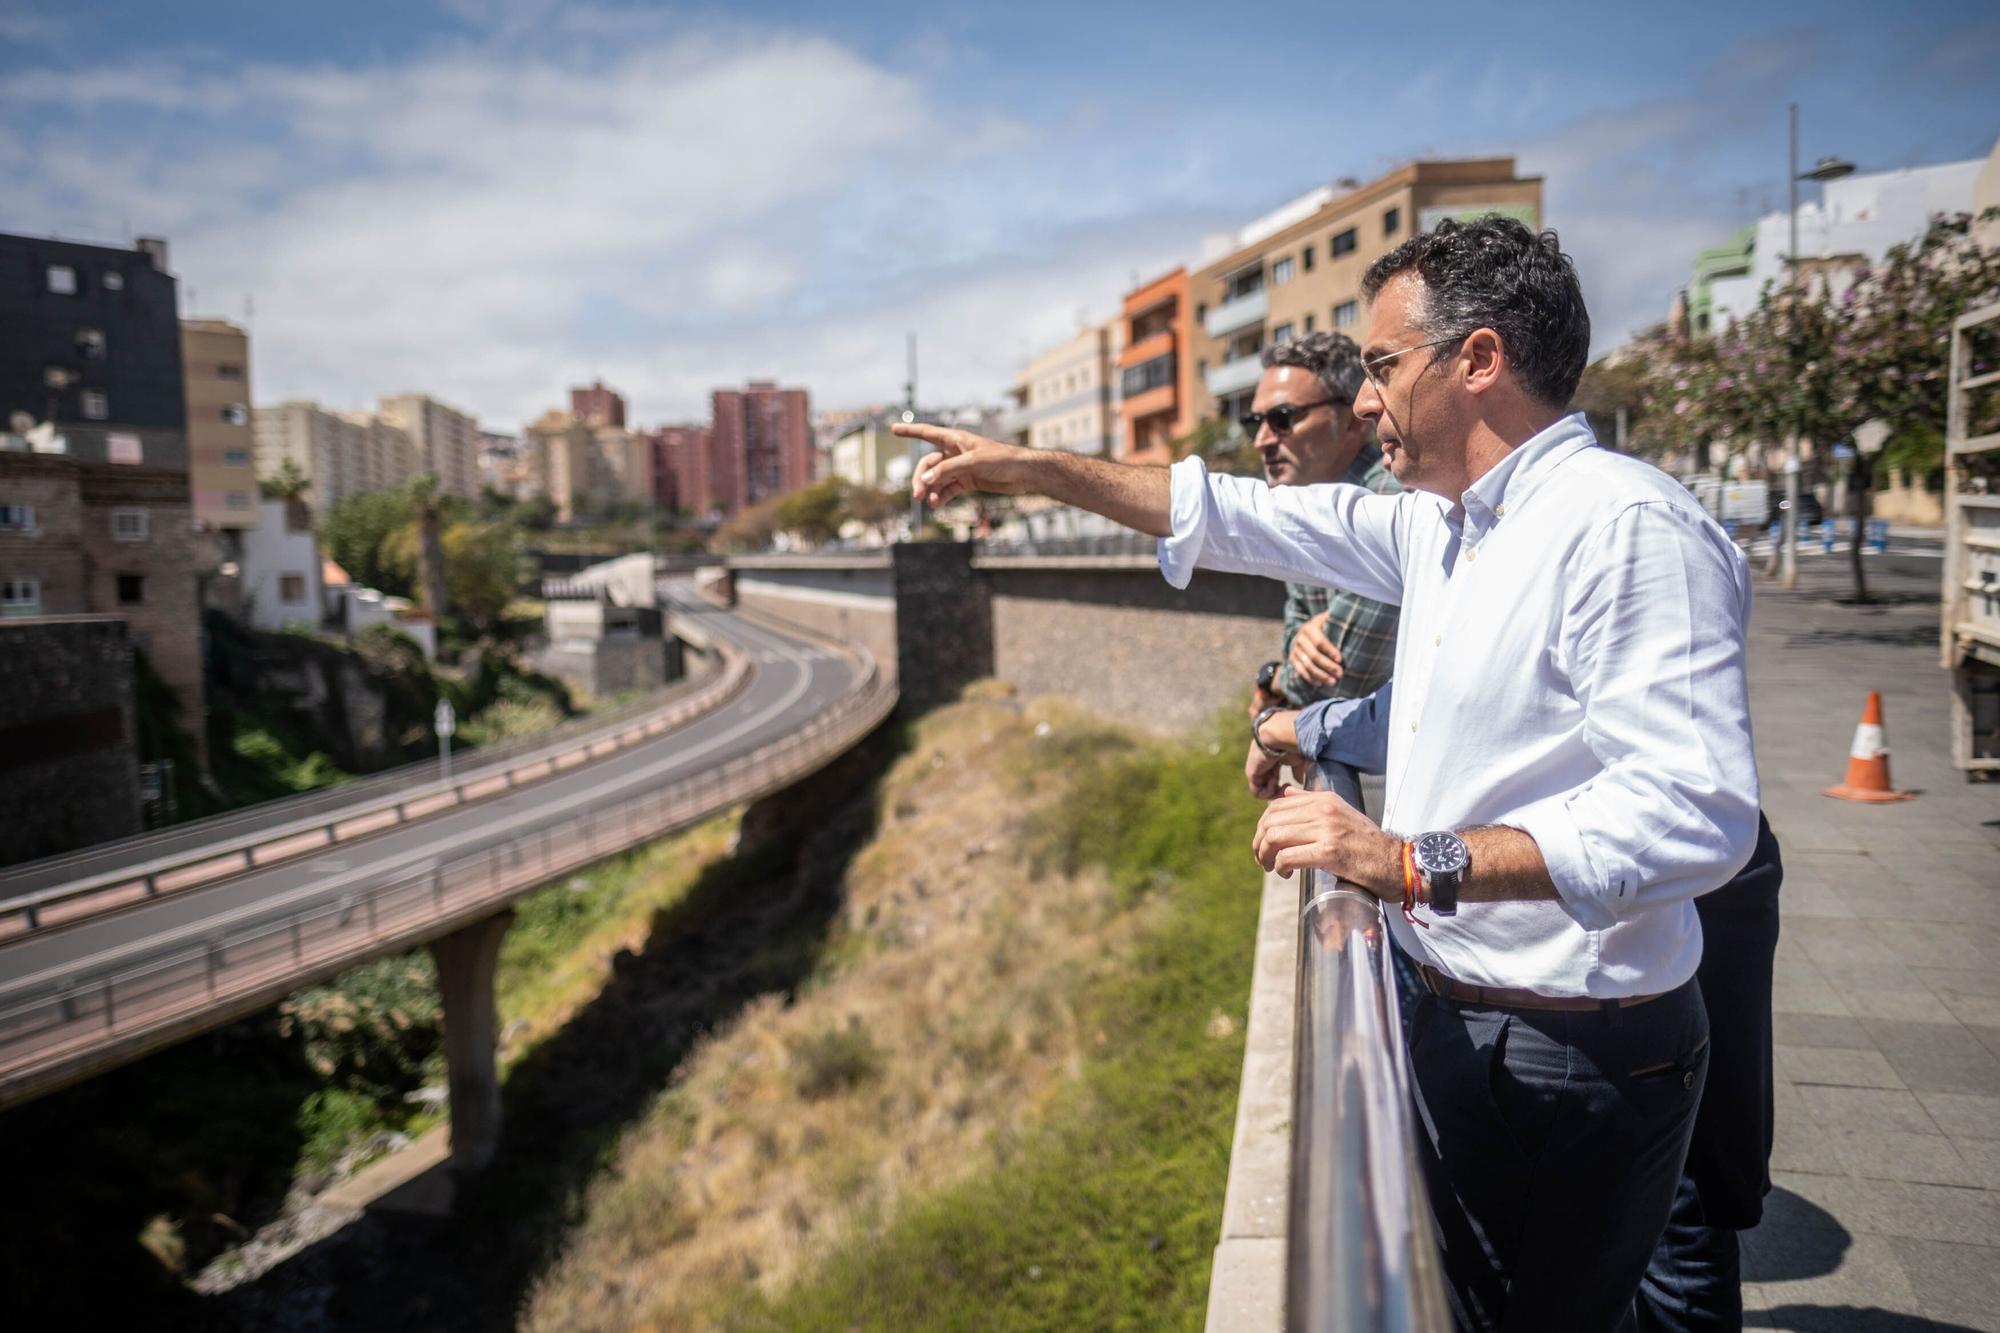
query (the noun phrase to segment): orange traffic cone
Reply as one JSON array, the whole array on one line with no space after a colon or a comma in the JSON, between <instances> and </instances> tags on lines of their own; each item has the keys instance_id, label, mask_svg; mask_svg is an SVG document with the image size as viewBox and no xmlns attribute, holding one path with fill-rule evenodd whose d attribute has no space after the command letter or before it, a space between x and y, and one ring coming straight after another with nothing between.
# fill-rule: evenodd
<instances>
[{"instance_id":1,"label":"orange traffic cone","mask_svg":"<svg viewBox=\"0 0 2000 1333\"><path fill-rule=\"evenodd\" d=\"M1823 795L1868 803L1885 803L1913 799L1913 793L1896 791L1891 785L1880 694L1870 690L1851 748L1845 783L1823 790Z\"/></svg>"}]
</instances>

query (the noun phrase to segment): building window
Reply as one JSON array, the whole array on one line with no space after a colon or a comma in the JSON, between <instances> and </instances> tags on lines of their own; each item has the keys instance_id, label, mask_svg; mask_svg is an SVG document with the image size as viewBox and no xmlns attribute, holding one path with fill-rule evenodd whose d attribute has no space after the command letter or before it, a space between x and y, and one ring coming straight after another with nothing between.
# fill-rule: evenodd
<instances>
[{"instance_id":1,"label":"building window","mask_svg":"<svg viewBox=\"0 0 2000 1333\"><path fill-rule=\"evenodd\" d=\"M32 616L41 614L41 592L39 579L25 577L0 578L0 615L11 616Z\"/></svg>"},{"instance_id":2,"label":"building window","mask_svg":"<svg viewBox=\"0 0 2000 1333\"><path fill-rule=\"evenodd\" d=\"M117 596L119 604L128 606L144 604L144 575L120 573L116 576Z\"/></svg>"},{"instance_id":3,"label":"building window","mask_svg":"<svg viewBox=\"0 0 2000 1333\"><path fill-rule=\"evenodd\" d=\"M116 432L106 435L107 456L109 463L135 465L143 462L143 451L141 439L138 435L124 432Z\"/></svg>"},{"instance_id":4,"label":"building window","mask_svg":"<svg viewBox=\"0 0 2000 1333\"><path fill-rule=\"evenodd\" d=\"M149 536L149 512L142 508L116 508L111 511L111 535L116 542L144 542Z\"/></svg>"},{"instance_id":5,"label":"building window","mask_svg":"<svg viewBox=\"0 0 2000 1333\"><path fill-rule=\"evenodd\" d=\"M244 404L224 404L220 410L220 419L227 424L239 426L247 425L249 421L248 409Z\"/></svg>"},{"instance_id":6,"label":"building window","mask_svg":"<svg viewBox=\"0 0 2000 1333\"><path fill-rule=\"evenodd\" d=\"M105 290L110 291L122 291L125 285L124 276L121 272L113 270L104 272L102 276L102 283Z\"/></svg>"},{"instance_id":7,"label":"building window","mask_svg":"<svg viewBox=\"0 0 2000 1333\"><path fill-rule=\"evenodd\" d=\"M1295 270L1295 261L1290 257L1285 257L1274 262L1271 274L1272 285L1282 285L1288 282L1293 278Z\"/></svg>"},{"instance_id":8,"label":"building window","mask_svg":"<svg viewBox=\"0 0 2000 1333\"><path fill-rule=\"evenodd\" d=\"M279 596L281 601L291 605L305 601L305 577L300 574L281 574L279 580Z\"/></svg>"},{"instance_id":9,"label":"building window","mask_svg":"<svg viewBox=\"0 0 2000 1333\"><path fill-rule=\"evenodd\" d=\"M1195 319L1197 323L1204 323L1208 309L1206 303L1197 303L1195 314Z\"/></svg>"},{"instance_id":10,"label":"building window","mask_svg":"<svg viewBox=\"0 0 2000 1333\"><path fill-rule=\"evenodd\" d=\"M1334 328L1350 327L1358 321L1358 301L1350 300L1335 305L1332 314Z\"/></svg>"},{"instance_id":11,"label":"building window","mask_svg":"<svg viewBox=\"0 0 2000 1333\"><path fill-rule=\"evenodd\" d=\"M1335 235L1332 239L1330 249L1331 255L1336 258L1352 253L1356 248L1357 238L1355 229L1349 228Z\"/></svg>"},{"instance_id":12,"label":"building window","mask_svg":"<svg viewBox=\"0 0 2000 1333\"><path fill-rule=\"evenodd\" d=\"M1292 323L1288 322L1276 326L1272 334L1271 340L1273 344L1281 344L1291 340L1294 332L1294 327Z\"/></svg>"},{"instance_id":13,"label":"building window","mask_svg":"<svg viewBox=\"0 0 2000 1333\"><path fill-rule=\"evenodd\" d=\"M235 510L247 510L251 508L251 498L247 492L235 491L226 492L225 499L226 507Z\"/></svg>"},{"instance_id":14,"label":"building window","mask_svg":"<svg viewBox=\"0 0 2000 1333\"><path fill-rule=\"evenodd\" d=\"M104 333L100 330L91 328L78 329L74 338L78 356L86 360L103 360L106 352L106 341Z\"/></svg>"},{"instance_id":15,"label":"building window","mask_svg":"<svg viewBox=\"0 0 2000 1333\"><path fill-rule=\"evenodd\" d=\"M35 512L33 506L22 504L0 504L0 531L31 532L36 531Z\"/></svg>"},{"instance_id":16,"label":"building window","mask_svg":"<svg viewBox=\"0 0 2000 1333\"><path fill-rule=\"evenodd\" d=\"M224 451L222 460L225 466L248 466L251 462L251 456L250 451L241 449L228 449Z\"/></svg>"},{"instance_id":17,"label":"building window","mask_svg":"<svg viewBox=\"0 0 2000 1333\"><path fill-rule=\"evenodd\" d=\"M216 368L217 378L241 380L244 376L243 367L232 363L219 363Z\"/></svg>"},{"instance_id":18,"label":"building window","mask_svg":"<svg viewBox=\"0 0 2000 1333\"><path fill-rule=\"evenodd\" d=\"M1305 334L1310 335L1315 331L1315 315L1308 313L1303 316L1303 330Z\"/></svg>"},{"instance_id":19,"label":"building window","mask_svg":"<svg viewBox=\"0 0 2000 1333\"><path fill-rule=\"evenodd\" d=\"M1171 353L1161 355L1125 369L1121 377L1121 392L1123 397L1133 397L1158 387L1171 384L1173 377L1173 357Z\"/></svg>"},{"instance_id":20,"label":"building window","mask_svg":"<svg viewBox=\"0 0 2000 1333\"><path fill-rule=\"evenodd\" d=\"M1314 269L1315 253L1315 247L1310 244L1302 248L1301 257L1301 266L1304 271L1310 272Z\"/></svg>"},{"instance_id":21,"label":"building window","mask_svg":"<svg viewBox=\"0 0 2000 1333\"><path fill-rule=\"evenodd\" d=\"M1396 234L1400 225L1400 207L1392 207L1384 211L1383 218L1383 236L1392 236Z\"/></svg>"},{"instance_id":22,"label":"building window","mask_svg":"<svg viewBox=\"0 0 2000 1333\"><path fill-rule=\"evenodd\" d=\"M74 268L67 265L49 265L46 270L46 286L50 293L61 295L75 295L77 291L77 276Z\"/></svg>"},{"instance_id":23,"label":"building window","mask_svg":"<svg viewBox=\"0 0 2000 1333\"><path fill-rule=\"evenodd\" d=\"M106 420L109 414L107 397L102 391L86 390L81 393L81 413L84 418L90 420Z\"/></svg>"}]
</instances>

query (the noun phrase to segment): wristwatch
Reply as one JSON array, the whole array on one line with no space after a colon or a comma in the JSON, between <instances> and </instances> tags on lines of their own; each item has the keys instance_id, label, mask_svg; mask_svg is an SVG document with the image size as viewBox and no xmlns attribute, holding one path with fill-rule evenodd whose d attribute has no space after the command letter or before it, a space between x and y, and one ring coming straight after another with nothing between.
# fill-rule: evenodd
<instances>
[{"instance_id":1,"label":"wristwatch","mask_svg":"<svg viewBox=\"0 0 2000 1333\"><path fill-rule=\"evenodd\" d=\"M1255 682L1258 689L1268 694L1277 693L1277 679L1283 664L1275 659L1261 664L1255 675Z\"/></svg>"},{"instance_id":2,"label":"wristwatch","mask_svg":"<svg viewBox=\"0 0 2000 1333\"><path fill-rule=\"evenodd\" d=\"M1469 850L1463 839L1448 831L1422 833L1412 842L1412 858L1426 890L1427 904L1434 915L1448 917L1456 914L1460 890L1469 866Z\"/></svg>"},{"instance_id":3,"label":"wristwatch","mask_svg":"<svg viewBox=\"0 0 2000 1333\"><path fill-rule=\"evenodd\" d=\"M1265 743L1261 737L1261 728L1267 720L1277 712L1284 711L1287 706L1281 703L1267 706L1258 712L1252 720L1251 734L1254 745L1267 757L1276 760L1281 760L1287 757L1284 751L1277 750Z\"/></svg>"}]
</instances>

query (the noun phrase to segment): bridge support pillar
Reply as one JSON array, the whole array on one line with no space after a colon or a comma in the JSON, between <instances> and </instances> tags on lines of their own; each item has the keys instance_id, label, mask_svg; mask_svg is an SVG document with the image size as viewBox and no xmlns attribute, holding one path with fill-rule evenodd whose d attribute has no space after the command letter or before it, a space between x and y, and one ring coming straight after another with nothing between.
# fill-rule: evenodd
<instances>
[{"instance_id":1,"label":"bridge support pillar","mask_svg":"<svg viewBox=\"0 0 2000 1333\"><path fill-rule=\"evenodd\" d=\"M496 1060L497 1032L495 976L499 947L515 916L509 908L434 941L429 946L436 963L443 1005L451 1129L452 1166L473 1171L489 1164L499 1147L501 1107Z\"/></svg>"}]
</instances>

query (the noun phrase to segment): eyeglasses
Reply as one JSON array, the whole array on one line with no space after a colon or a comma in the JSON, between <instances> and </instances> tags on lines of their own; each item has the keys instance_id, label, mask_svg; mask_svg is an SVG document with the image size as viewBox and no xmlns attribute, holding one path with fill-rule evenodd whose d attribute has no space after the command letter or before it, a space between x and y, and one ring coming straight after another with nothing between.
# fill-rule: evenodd
<instances>
[{"instance_id":1,"label":"eyeglasses","mask_svg":"<svg viewBox=\"0 0 2000 1333\"><path fill-rule=\"evenodd\" d=\"M1380 367L1408 353L1438 346L1449 343L1462 342L1467 335L1454 335L1414 345L1383 354L1371 359L1364 360L1361 364L1364 375L1380 387L1386 382L1378 372Z\"/></svg>"},{"instance_id":2,"label":"eyeglasses","mask_svg":"<svg viewBox=\"0 0 2000 1333\"><path fill-rule=\"evenodd\" d=\"M1347 402L1342 398L1330 397L1303 404L1282 404L1274 406L1265 412L1250 412L1240 415L1239 421L1246 436L1253 441L1265 424L1269 424L1273 432L1280 437L1286 436L1308 415L1319 406Z\"/></svg>"}]
</instances>

